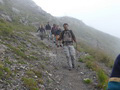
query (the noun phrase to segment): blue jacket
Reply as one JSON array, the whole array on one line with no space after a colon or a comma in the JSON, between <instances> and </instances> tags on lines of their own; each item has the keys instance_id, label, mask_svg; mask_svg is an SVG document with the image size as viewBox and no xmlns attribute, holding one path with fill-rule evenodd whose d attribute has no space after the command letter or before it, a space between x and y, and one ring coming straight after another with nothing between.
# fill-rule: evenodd
<instances>
[{"instance_id":1,"label":"blue jacket","mask_svg":"<svg viewBox=\"0 0 120 90\"><path fill-rule=\"evenodd\" d=\"M120 56L119 54L115 61L112 71L110 78L113 77L119 77L120 79Z\"/></svg>"},{"instance_id":2,"label":"blue jacket","mask_svg":"<svg viewBox=\"0 0 120 90\"><path fill-rule=\"evenodd\" d=\"M106 90L120 90L120 56L119 54L115 61L112 71L111 76L110 74L110 78L108 84L108 89Z\"/></svg>"}]
</instances>

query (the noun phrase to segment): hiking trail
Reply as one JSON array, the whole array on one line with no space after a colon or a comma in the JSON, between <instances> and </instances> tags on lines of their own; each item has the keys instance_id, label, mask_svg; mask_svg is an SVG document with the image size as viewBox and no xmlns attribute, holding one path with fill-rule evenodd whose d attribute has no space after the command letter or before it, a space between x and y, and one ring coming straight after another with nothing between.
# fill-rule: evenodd
<instances>
[{"instance_id":1,"label":"hiking trail","mask_svg":"<svg viewBox=\"0 0 120 90\"><path fill-rule=\"evenodd\" d=\"M82 81L84 80L82 79L89 78L94 82L97 82L96 73L93 71L89 69L85 66L85 63L79 62L78 63L78 58L81 58L79 57L86 54L83 52L79 52L77 51L76 68L71 71L68 70L68 67L66 58L63 51L63 48L59 47L58 49L56 46L50 39L49 41L45 39L44 38L43 43L44 43L49 47L51 48L51 51L49 51L49 55L50 59L51 60L47 61L49 63L47 67L47 68L49 72L49 76L54 82L51 84L49 86L47 90L98 90L98 88L95 88L95 84L96 84L98 83L86 84ZM37 33L31 33L32 35L36 37L36 39L37 39L41 40L40 39L37 35Z\"/></svg>"}]
</instances>

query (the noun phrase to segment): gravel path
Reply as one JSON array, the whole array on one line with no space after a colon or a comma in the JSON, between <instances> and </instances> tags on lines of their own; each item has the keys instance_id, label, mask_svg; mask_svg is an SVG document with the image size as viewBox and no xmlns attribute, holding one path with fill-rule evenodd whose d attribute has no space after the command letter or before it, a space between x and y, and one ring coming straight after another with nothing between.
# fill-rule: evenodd
<instances>
[{"instance_id":1,"label":"gravel path","mask_svg":"<svg viewBox=\"0 0 120 90\"><path fill-rule=\"evenodd\" d=\"M94 85L95 83L94 82L97 82L96 75L97 74L93 71L88 69L85 65L85 63L83 63L76 61L76 69L74 69L71 71L68 70L68 67L66 58L63 51L63 48L57 48L54 43L51 42L53 41L49 41L45 39L45 40L42 41L52 49L49 53L50 59L51 60L47 62L49 63L47 67L47 68L51 74L51 78L56 82L52 83L52 84L48 90L97 90L99 89L95 89L95 85ZM93 80L93 82L92 84L87 84L83 83L83 79L86 79L84 78L89 78ZM85 55L79 52L77 52L77 60L81 55ZM37 34L33 34L34 36ZM38 38L39 40L39 37L35 37ZM79 64L79 68L78 66Z\"/></svg>"}]
</instances>

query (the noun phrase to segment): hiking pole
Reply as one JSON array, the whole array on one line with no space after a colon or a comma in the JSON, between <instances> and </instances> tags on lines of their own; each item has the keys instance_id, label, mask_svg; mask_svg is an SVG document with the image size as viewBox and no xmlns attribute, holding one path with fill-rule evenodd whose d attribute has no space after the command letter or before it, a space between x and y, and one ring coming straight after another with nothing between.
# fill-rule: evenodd
<instances>
[{"instance_id":1,"label":"hiking pole","mask_svg":"<svg viewBox=\"0 0 120 90\"><path fill-rule=\"evenodd\" d=\"M78 49L77 45L77 41L76 44L76 58L78 56L77 49Z\"/></svg>"},{"instance_id":2,"label":"hiking pole","mask_svg":"<svg viewBox=\"0 0 120 90\"><path fill-rule=\"evenodd\" d=\"M77 46L77 41L76 44L76 51L78 49Z\"/></svg>"}]
</instances>

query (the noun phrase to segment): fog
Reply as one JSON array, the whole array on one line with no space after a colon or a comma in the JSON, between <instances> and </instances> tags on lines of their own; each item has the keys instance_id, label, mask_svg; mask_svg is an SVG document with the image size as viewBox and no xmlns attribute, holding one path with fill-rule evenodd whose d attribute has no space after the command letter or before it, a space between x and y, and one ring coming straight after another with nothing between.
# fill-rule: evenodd
<instances>
[{"instance_id":1,"label":"fog","mask_svg":"<svg viewBox=\"0 0 120 90\"><path fill-rule=\"evenodd\" d=\"M37 5L38 5L44 10L54 16L70 16L78 19L83 21L86 24L95 28L99 30L115 36L120 38L120 9L119 11L120 7L120 0L32 0L35 1Z\"/></svg>"}]
</instances>

